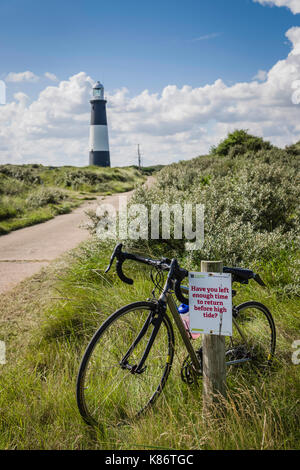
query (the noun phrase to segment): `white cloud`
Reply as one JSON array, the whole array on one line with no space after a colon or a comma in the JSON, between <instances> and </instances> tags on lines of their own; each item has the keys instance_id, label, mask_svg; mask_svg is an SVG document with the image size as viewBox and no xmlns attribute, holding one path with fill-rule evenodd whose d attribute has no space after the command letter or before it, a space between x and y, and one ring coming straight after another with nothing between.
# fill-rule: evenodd
<instances>
[{"instance_id":1,"label":"white cloud","mask_svg":"<svg viewBox=\"0 0 300 470\"><path fill-rule=\"evenodd\" d=\"M267 78L268 74L267 72L263 70L259 70L255 76L252 78L255 80L261 81L265 81Z\"/></svg>"},{"instance_id":2,"label":"white cloud","mask_svg":"<svg viewBox=\"0 0 300 470\"><path fill-rule=\"evenodd\" d=\"M39 79L39 77L32 72L30 71L24 71L26 72L14 73L16 72L11 72L6 76L5 81L10 82L16 82L14 83L21 82L37 82Z\"/></svg>"},{"instance_id":3,"label":"white cloud","mask_svg":"<svg viewBox=\"0 0 300 470\"><path fill-rule=\"evenodd\" d=\"M55 74L49 72L45 72L44 76L50 80L56 82L58 81L58 79Z\"/></svg>"},{"instance_id":4,"label":"white cloud","mask_svg":"<svg viewBox=\"0 0 300 470\"><path fill-rule=\"evenodd\" d=\"M259 3L263 5L275 6L282 7L286 7L290 9L294 14L300 13L300 0L253 0L254 2Z\"/></svg>"},{"instance_id":5,"label":"white cloud","mask_svg":"<svg viewBox=\"0 0 300 470\"><path fill-rule=\"evenodd\" d=\"M47 164L69 164L82 165L87 163L84 159L86 155L89 129L89 103L92 80L84 73L79 73L68 80L60 82L57 86L46 87L39 95L37 100L30 103L25 94L19 93L14 95L14 101L0 107L0 140L1 144L0 161L13 163L36 162Z\"/></svg>"},{"instance_id":6,"label":"white cloud","mask_svg":"<svg viewBox=\"0 0 300 470\"><path fill-rule=\"evenodd\" d=\"M299 107L300 69L300 27L290 28L286 35L293 45L286 59L278 61L270 70L260 74L264 81L243 82L228 86L220 79L211 84L196 88L186 85L179 89L176 85L168 85L159 93L151 93L147 90L133 97L126 88L107 93L107 103L111 157L113 165L127 165L137 162L137 143L141 144L144 163L168 163L182 159L188 159L206 152L229 132L237 128L244 128L257 135L262 136L277 145L282 146L293 143L300 139ZM88 151L90 108L89 100L93 81L86 73L81 72L66 80L45 88L34 102L30 102L24 93L15 94L13 101L0 107L0 162L40 162L46 164L60 165L65 164L84 165L88 164Z\"/></svg>"},{"instance_id":7,"label":"white cloud","mask_svg":"<svg viewBox=\"0 0 300 470\"><path fill-rule=\"evenodd\" d=\"M18 92L14 94L14 99L21 103L23 103L23 105L25 105L29 99L29 98L25 93L21 92Z\"/></svg>"}]
</instances>

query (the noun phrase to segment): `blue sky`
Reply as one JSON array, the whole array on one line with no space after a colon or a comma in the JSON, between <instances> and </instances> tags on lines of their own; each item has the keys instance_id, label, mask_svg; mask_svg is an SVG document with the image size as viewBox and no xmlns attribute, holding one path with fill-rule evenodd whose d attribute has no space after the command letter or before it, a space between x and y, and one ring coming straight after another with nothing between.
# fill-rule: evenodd
<instances>
[{"instance_id":1,"label":"blue sky","mask_svg":"<svg viewBox=\"0 0 300 470\"><path fill-rule=\"evenodd\" d=\"M268 8L249 0L186 0L182 2L171 0L150 1L122 0L101 1L97 0L52 0L48 2L37 0L2 0L0 4L1 27L0 32L0 70L2 77L12 71L30 70L39 75L50 69L61 80L83 70L93 77L101 79L109 90L125 86L134 94L146 89L159 92L166 84L201 86L221 78L227 83L249 80L261 69L268 69L278 60L285 57L290 47L283 34L292 26L300 25L300 16L296 17L286 8ZM38 85L28 87L28 91L43 87L43 82ZM14 91L10 86L7 92Z\"/></svg>"},{"instance_id":2,"label":"blue sky","mask_svg":"<svg viewBox=\"0 0 300 470\"><path fill-rule=\"evenodd\" d=\"M134 158L136 144L140 142L147 163L179 161L207 151L234 128L246 128L282 146L300 139L298 124L298 103L292 102L291 97L300 77L300 0L187 0L180 2L173 0L129 1L111 0L53 0L49 2L37 0L0 0L0 78L7 84L7 105L0 107L0 161L22 162L35 161L61 164L73 161L79 165L85 165L88 144L89 96L92 82L99 79L103 82L108 99L108 115L112 160L113 164L130 164Z\"/></svg>"}]
</instances>

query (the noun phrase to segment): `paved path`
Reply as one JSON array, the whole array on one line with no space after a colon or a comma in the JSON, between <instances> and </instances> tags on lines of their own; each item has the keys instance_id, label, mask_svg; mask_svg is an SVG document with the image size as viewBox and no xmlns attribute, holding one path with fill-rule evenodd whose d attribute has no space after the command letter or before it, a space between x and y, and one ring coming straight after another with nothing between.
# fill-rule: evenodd
<instances>
[{"instance_id":1,"label":"paved path","mask_svg":"<svg viewBox=\"0 0 300 470\"><path fill-rule=\"evenodd\" d=\"M0 236L0 294L5 292L11 289L27 277L31 276L36 273L43 267L65 252L75 247L81 242L91 237L89 231L80 226L89 220L85 213L87 210L94 209L100 201L112 204L118 209L118 199L119 193L114 195L105 197L99 197L97 201L90 201L85 203L71 213L58 216L53 219L41 224L14 231L6 235ZM129 196L133 191L121 194Z\"/></svg>"}]
</instances>

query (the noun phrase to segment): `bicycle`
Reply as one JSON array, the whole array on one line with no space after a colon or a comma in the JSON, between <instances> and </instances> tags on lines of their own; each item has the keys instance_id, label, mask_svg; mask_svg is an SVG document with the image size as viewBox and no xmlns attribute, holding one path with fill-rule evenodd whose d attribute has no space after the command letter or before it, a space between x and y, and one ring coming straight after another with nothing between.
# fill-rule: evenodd
<instances>
[{"instance_id":1,"label":"bicycle","mask_svg":"<svg viewBox=\"0 0 300 470\"><path fill-rule=\"evenodd\" d=\"M122 251L122 244L118 244L113 251L110 262L105 272L108 272L116 258L116 270L119 277L124 283L132 285L133 281L123 273L123 263L127 260L133 260L150 266L156 270L156 279L151 273L151 278L155 286L152 299L132 303L121 308L107 318L93 336L85 351L79 368L76 391L78 408L85 422L91 425L99 425L107 412L109 417L113 410L119 422L126 422L145 413L156 401L164 388L172 367L175 343L172 323L167 313L168 307L188 354L182 365L181 372L181 379L188 384L197 383L202 374L202 348L194 348L191 334L180 317L173 293L179 302L188 304L188 298L184 296L188 291L188 287L182 286L182 280L188 276L188 271L180 267L176 259L163 258L158 261ZM241 366L246 363L265 368L270 365L275 352L276 336L275 324L268 308L259 302L249 301L233 307L233 337L226 337L226 366ZM259 275L248 269L224 267L223 272L232 274L232 281L246 284L252 278L261 285L266 286ZM163 287L158 279L165 271L169 273ZM154 297L156 287L161 291L159 298Z\"/></svg>"}]
</instances>

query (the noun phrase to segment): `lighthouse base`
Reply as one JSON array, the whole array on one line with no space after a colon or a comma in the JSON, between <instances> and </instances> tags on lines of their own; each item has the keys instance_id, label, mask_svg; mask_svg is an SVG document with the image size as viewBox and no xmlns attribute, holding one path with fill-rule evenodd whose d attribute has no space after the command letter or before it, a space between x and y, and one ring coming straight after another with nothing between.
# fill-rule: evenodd
<instances>
[{"instance_id":1,"label":"lighthouse base","mask_svg":"<svg viewBox=\"0 0 300 470\"><path fill-rule=\"evenodd\" d=\"M108 151L90 151L89 158L89 165L101 166L102 167L110 167L110 152Z\"/></svg>"}]
</instances>

